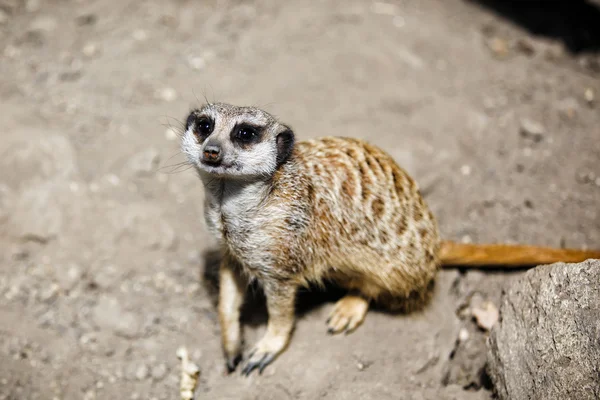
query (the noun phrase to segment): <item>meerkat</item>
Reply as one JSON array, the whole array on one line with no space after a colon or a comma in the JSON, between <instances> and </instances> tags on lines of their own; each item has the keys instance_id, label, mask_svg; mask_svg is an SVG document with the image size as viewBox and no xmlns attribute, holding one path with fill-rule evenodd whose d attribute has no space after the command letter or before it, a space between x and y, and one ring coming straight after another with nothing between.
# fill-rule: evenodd
<instances>
[{"instance_id":1,"label":"meerkat","mask_svg":"<svg viewBox=\"0 0 600 400\"><path fill-rule=\"evenodd\" d=\"M376 304L391 310L405 309L426 301L439 268L454 265L534 265L559 261L578 262L590 258L600 258L600 252L520 246L460 244L441 240L436 220L424 200L415 181L383 150L365 141L353 138L329 137L296 142L292 129L261 109L218 103L210 103L189 112L181 141L181 149L196 170L204 186L204 214L206 225L221 246L223 259L220 266L218 310L222 344L227 368L231 372L243 361L242 373L248 375L256 368L260 373L288 346L295 322L295 298L299 287L331 281L349 291L334 306L326 322L329 333L352 332L363 322L370 305ZM240 323L240 311L247 285L257 281L265 292L268 315L266 332L242 361L242 329Z\"/></svg>"}]
</instances>

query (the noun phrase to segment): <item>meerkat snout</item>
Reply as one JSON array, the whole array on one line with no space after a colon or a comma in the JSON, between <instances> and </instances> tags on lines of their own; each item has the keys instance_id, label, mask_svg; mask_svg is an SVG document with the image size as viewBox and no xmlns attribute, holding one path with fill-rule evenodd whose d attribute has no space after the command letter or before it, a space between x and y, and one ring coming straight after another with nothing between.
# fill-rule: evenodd
<instances>
[{"instance_id":1,"label":"meerkat snout","mask_svg":"<svg viewBox=\"0 0 600 400\"><path fill-rule=\"evenodd\" d=\"M217 144L207 144L204 148L202 155L202 161L209 164L214 165L218 165L221 160L221 147Z\"/></svg>"}]
</instances>

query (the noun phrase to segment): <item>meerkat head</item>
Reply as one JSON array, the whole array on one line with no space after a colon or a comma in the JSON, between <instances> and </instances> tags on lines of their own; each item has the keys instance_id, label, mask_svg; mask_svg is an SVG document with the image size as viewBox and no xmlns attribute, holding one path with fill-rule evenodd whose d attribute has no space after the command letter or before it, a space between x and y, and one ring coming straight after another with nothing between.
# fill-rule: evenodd
<instances>
[{"instance_id":1,"label":"meerkat head","mask_svg":"<svg viewBox=\"0 0 600 400\"><path fill-rule=\"evenodd\" d=\"M194 165L200 173L224 178L249 179L271 177L278 167L288 160L294 145L294 134L289 127L278 122L273 116L259 109L250 107L241 107L220 103L212 103L191 111L186 121L185 131L182 137L181 146L190 163Z\"/></svg>"}]
</instances>

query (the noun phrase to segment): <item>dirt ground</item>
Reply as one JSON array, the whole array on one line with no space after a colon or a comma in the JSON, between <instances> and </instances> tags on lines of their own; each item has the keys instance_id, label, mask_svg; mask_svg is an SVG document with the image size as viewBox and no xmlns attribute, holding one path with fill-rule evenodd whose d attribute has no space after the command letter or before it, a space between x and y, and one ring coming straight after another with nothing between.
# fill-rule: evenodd
<instances>
[{"instance_id":1,"label":"dirt ground","mask_svg":"<svg viewBox=\"0 0 600 400\"><path fill-rule=\"evenodd\" d=\"M202 188L193 171L182 167L176 134L189 108L207 99L263 107L293 127L300 139L332 134L365 138L389 151L420 183L447 239L481 242L512 242L587 248L600 247L600 63L597 7L580 5L581 13L546 4L543 12L525 7L518 12L492 1L399 0L389 3L361 1L279 1L0 0L0 399L177 399L180 370L176 350L185 345L201 370L197 399L492 399L483 369L486 334L473 323L469 310L487 299L497 304L502 289L522 272L444 270L440 275L433 303L422 313L396 316L372 311L361 328L348 336L328 336L324 323L334 297L308 291L301 295L297 327L289 349L261 376L225 375L216 314L213 244L205 232L202 216ZM252 344L264 332L265 310L255 306L246 315L246 344Z\"/></svg>"}]
</instances>

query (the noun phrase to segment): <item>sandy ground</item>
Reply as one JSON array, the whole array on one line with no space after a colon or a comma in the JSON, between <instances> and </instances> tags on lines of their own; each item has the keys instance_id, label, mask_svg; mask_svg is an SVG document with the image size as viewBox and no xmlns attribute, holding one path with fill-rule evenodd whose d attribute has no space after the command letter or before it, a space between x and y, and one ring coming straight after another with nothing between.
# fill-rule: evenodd
<instances>
[{"instance_id":1,"label":"sandy ground","mask_svg":"<svg viewBox=\"0 0 600 400\"><path fill-rule=\"evenodd\" d=\"M334 337L326 335L325 321L333 297L308 292L301 294L299 320L290 348L261 376L225 375L214 301L214 264L202 218L202 189L193 172L178 164L185 160L178 150L177 131L189 108L207 99L261 106L294 127L299 139L332 134L365 138L389 151L422 185L446 238L479 242L519 242L552 246L597 247L600 242L600 59L593 51L598 38L585 30L599 21L588 11L575 33L567 31L569 19L564 17L556 34L524 14L516 19L492 1L401 0L388 4L363 1L276 1L0 0L0 399L174 399L178 396L179 366L175 350L185 345L201 370L197 399L488 399L493 396L482 372L486 333L476 327L468 310L487 299L497 304L502 289L521 273L446 270L441 273L433 303L422 313L398 317L373 311L353 335ZM264 332L265 310L257 307L247 314L246 343L252 343Z\"/></svg>"}]
</instances>

